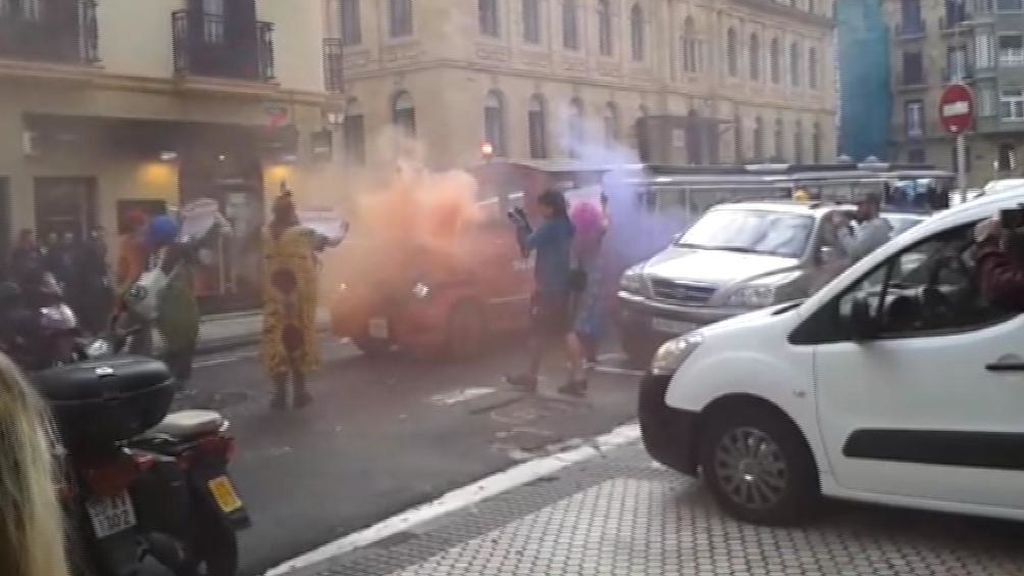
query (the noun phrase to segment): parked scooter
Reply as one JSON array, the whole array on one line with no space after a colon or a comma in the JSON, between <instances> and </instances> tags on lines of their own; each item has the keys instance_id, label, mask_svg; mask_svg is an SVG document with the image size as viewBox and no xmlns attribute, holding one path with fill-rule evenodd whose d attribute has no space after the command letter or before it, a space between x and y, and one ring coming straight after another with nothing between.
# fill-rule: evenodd
<instances>
[{"instance_id":1,"label":"parked scooter","mask_svg":"<svg viewBox=\"0 0 1024 576\"><path fill-rule=\"evenodd\" d=\"M71 552L78 576L128 576L137 574L149 557L171 570L177 576L234 576L237 571L237 544L235 531L249 525L248 514L229 477L227 467L235 449L228 422L218 412L194 410L168 414L176 386L165 364L156 360L132 356L107 356L116 349L112 343L98 340L84 348L102 356L33 373L33 379L42 395L50 402L65 450L66 484L62 492L69 515L69 530L79 537L68 539L79 544Z\"/></svg>"}]
</instances>

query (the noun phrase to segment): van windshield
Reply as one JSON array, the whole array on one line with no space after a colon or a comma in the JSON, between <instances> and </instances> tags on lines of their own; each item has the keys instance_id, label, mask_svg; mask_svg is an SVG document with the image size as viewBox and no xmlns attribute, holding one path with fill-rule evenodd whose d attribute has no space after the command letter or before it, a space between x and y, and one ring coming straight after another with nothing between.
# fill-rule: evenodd
<instances>
[{"instance_id":1,"label":"van windshield","mask_svg":"<svg viewBox=\"0 0 1024 576\"><path fill-rule=\"evenodd\" d=\"M677 246L682 247L766 254L788 257L798 257L804 253L814 222L811 216L760 210L721 209L707 213L677 242Z\"/></svg>"}]
</instances>

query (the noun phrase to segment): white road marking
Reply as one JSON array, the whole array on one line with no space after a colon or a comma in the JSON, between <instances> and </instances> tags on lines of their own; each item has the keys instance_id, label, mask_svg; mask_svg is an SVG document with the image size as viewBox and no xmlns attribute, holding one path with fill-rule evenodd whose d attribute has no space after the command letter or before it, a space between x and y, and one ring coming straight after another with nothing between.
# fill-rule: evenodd
<instances>
[{"instance_id":1,"label":"white road marking","mask_svg":"<svg viewBox=\"0 0 1024 576\"><path fill-rule=\"evenodd\" d=\"M646 373L640 370L621 368L611 366L597 365L592 368L596 372L608 374L630 376L638 377L642 376Z\"/></svg>"},{"instance_id":2,"label":"white road marking","mask_svg":"<svg viewBox=\"0 0 1024 576\"><path fill-rule=\"evenodd\" d=\"M307 567L353 550L367 546L441 516L480 502L501 493L555 473L573 464L593 458L612 448L636 442L640 437L639 426L634 423L621 426L583 446L564 452L527 461L476 482L452 491L433 501L411 509L368 528L336 540L306 554L286 562L266 572L266 576L281 576L293 570Z\"/></svg>"},{"instance_id":3,"label":"white road marking","mask_svg":"<svg viewBox=\"0 0 1024 576\"><path fill-rule=\"evenodd\" d=\"M497 389L493 387L471 387L452 391L436 395L431 398L431 402L438 405L447 406L453 405L496 392Z\"/></svg>"}]
</instances>

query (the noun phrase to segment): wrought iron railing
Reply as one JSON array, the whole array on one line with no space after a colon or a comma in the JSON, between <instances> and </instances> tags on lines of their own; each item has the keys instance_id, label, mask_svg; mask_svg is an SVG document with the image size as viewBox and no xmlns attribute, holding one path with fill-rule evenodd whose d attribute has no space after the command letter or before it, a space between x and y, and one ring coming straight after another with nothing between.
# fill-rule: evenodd
<instances>
[{"instance_id":1,"label":"wrought iron railing","mask_svg":"<svg viewBox=\"0 0 1024 576\"><path fill-rule=\"evenodd\" d=\"M98 38L99 32L97 21L95 0L53 0L49 2L37 2L27 3L0 12L0 57L53 62L91 64L99 60Z\"/></svg>"},{"instance_id":2,"label":"wrought iron railing","mask_svg":"<svg viewBox=\"0 0 1024 576\"><path fill-rule=\"evenodd\" d=\"M339 38L325 38L323 44L324 71L325 85L327 92L332 93L342 93L344 88L343 47L343 40Z\"/></svg>"},{"instance_id":3,"label":"wrought iron railing","mask_svg":"<svg viewBox=\"0 0 1024 576\"><path fill-rule=\"evenodd\" d=\"M179 75L197 75L261 81L269 81L275 78L273 23L253 21L251 29L247 26L232 28L229 21L221 15L187 10L179 10L172 13L172 56L175 73Z\"/></svg>"}]
</instances>

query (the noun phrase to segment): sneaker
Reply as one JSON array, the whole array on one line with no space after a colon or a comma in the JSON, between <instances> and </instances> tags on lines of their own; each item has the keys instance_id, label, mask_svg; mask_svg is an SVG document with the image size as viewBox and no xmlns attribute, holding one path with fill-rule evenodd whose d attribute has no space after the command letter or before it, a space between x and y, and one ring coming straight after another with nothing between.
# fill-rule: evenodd
<instances>
[{"instance_id":1,"label":"sneaker","mask_svg":"<svg viewBox=\"0 0 1024 576\"><path fill-rule=\"evenodd\" d=\"M519 375L517 376L510 376L506 377L506 382L510 385L528 392L536 392L538 385L538 379L535 377L527 375Z\"/></svg>"},{"instance_id":2,"label":"sneaker","mask_svg":"<svg viewBox=\"0 0 1024 576\"><path fill-rule=\"evenodd\" d=\"M587 380L572 380L567 383L560 387L559 386L558 392L565 395L581 398L586 395L587 387Z\"/></svg>"}]
</instances>

